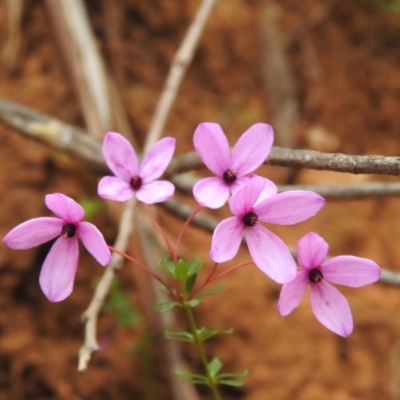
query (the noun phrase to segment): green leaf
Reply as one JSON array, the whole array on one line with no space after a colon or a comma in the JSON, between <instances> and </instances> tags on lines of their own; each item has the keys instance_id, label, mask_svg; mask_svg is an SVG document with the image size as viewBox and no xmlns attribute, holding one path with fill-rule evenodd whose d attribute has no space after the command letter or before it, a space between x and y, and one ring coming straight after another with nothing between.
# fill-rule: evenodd
<instances>
[{"instance_id":1,"label":"green leaf","mask_svg":"<svg viewBox=\"0 0 400 400\"><path fill-rule=\"evenodd\" d=\"M218 375L218 378L220 379L224 379L241 378L247 376L249 371L247 370L249 369L245 369L245 370L233 373L223 373Z\"/></svg>"},{"instance_id":2,"label":"green leaf","mask_svg":"<svg viewBox=\"0 0 400 400\"><path fill-rule=\"evenodd\" d=\"M212 377L216 377L217 374L222 367L223 365L221 361L216 357L215 356L208 364L208 368L209 372Z\"/></svg>"},{"instance_id":3,"label":"green leaf","mask_svg":"<svg viewBox=\"0 0 400 400\"><path fill-rule=\"evenodd\" d=\"M200 303L201 305L201 301L198 299L193 299L189 301L184 302L186 303L184 304L192 308L197 307Z\"/></svg>"},{"instance_id":4,"label":"green leaf","mask_svg":"<svg viewBox=\"0 0 400 400\"><path fill-rule=\"evenodd\" d=\"M171 276L175 278L175 271L176 267L175 264L172 259L171 255L167 255L167 256L160 260L158 264L161 270L165 272L166 274Z\"/></svg>"},{"instance_id":5,"label":"green leaf","mask_svg":"<svg viewBox=\"0 0 400 400\"><path fill-rule=\"evenodd\" d=\"M165 333L165 337L168 339L181 341L189 343L194 343L194 339L193 334L189 333L191 332L181 331L172 331L166 330Z\"/></svg>"},{"instance_id":6,"label":"green leaf","mask_svg":"<svg viewBox=\"0 0 400 400\"><path fill-rule=\"evenodd\" d=\"M210 295L214 295L219 293L222 291L222 287L223 288L221 283L218 283L217 287L216 287L213 289L212 289L201 291L195 295L196 298L205 296Z\"/></svg>"},{"instance_id":7,"label":"green leaf","mask_svg":"<svg viewBox=\"0 0 400 400\"><path fill-rule=\"evenodd\" d=\"M233 332L233 328L223 329L222 328L210 329L203 327L197 330L197 334L199 338L202 342L212 337L222 334L232 334Z\"/></svg>"},{"instance_id":8,"label":"green leaf","mask_svg":"<svg viewBox=\"0 0 400 400\"><path fill-rule=\"evenodd\" d=\"M180 259L176 265L175 272L175 276L178 281L182 283L185 283L188 277L188 274L189 266L184 260Z\"/></svg>"},{"instance_id":9,"label":"green leaf","mask_svg":"<svg viewBox=\"0 0 400 400\"><path fill-rule=\"evenodd\" d=\"M180 306L181 306L181 304L175 301L166 301L168 302L159 303L155 304L154 308L161 313L169 310L175 307Z\"/></svg>"},{"instance_id":10,"label":"green leaf","mask_svg":"<svg viewBox=\"0 0 400 400\"><path fill-rule=\"evenodd\" d=\"M209 384L208 379L206 376L198 374L188 372L184 372L179 370L175 370L176 375L180 377L182 382L184 383L188 383L189 382L195 384L202 384L207 385Z\"/></svg>"},{"instance_id":11,"label":"green leaf","mask_svg":"<svg viewBox=\"0 0 400 400\"><path fill-rule=\"evenodd\" d=\"M193 275L188 277L188 279L186 281L186 290L189 294L191 292L195 284L197 278L197 274L195 274Z\"/></svg>"},{"instance_id":12,"label":"green leaf","mask_svg":"<svg viewBox=\"0 0 400 400\"><path fill-rule=\"evenodd\" d=\"M219 385L220 384L223 384L228 386L239 387L244 385L244 382L236 380L218 380Z\"/></svg>"},{"instance_id":13,"label":"green leaf","mask_svg":"<svg viewBox=\"0 0 400 400\"><path fill-rule=\"evenodd\" d=\"M188 274L189 277L194 275L198 273L204 266L204 261L194 258L189 265Z\"/></svg>"}]
</instances>

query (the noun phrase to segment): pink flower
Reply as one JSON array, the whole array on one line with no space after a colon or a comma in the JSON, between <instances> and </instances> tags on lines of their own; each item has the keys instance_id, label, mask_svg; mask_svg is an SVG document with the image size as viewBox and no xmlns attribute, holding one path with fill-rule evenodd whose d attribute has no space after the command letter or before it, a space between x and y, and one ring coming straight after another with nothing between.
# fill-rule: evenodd
<instances>
[{"instance_id":1,"label":"pink flower","mask_svg":"<svg viewBox=\"0 0 400 400\"><path fill-rule=\"evenodd\" d=\"M273 141L273 131L271 126L263 123L259 123L252 126L239 138L231 153L227 139L224 133L219 125L214 123L202 123L197 128L194 134L193 140L196 151L205 165L217 176L215 177L209 177L201 180L193 187L193 193L196 200L200 205L215 209L224 205L229 197L230 193L234 194L248 179L247 175L252 172L262 164L270 153Z\"/></svg>"},{"instance_id":2,"label":"pink flower","mask_svg":"<svg viewBox=\"0 0 400 400\"><path fill-rule=\"evenodd\" d=\"M290 191L278 194L276 186L270 181L252 174L247 184L230 198L229 206L231 211L235 216L223 220L216 228L213 235L210 256L212 260L219 263L231 260L237 253L244 233L245 234L249 252L255 264L272 279L279 283L288 283L296 277L296 265L288 248L281 239L261 225L260 222L273 223L283 225L289 225L299 223L313 216L323 207L325 200L316 193L308 191Z\"/></svg>"},{"instance_id":3,"label":"pink flower","mask_svg":"<svg viewBox=\"0 0 400 400\"><path fill-rule=\"evenodd\" d=\"M293 281L283 286L278 304L278 310L282 316L288 315L299 305L307 287L310 286L311 294L311 305L314 313L319 322L332 331L346 338L353 330L353 318L347 300L331 283L340 284L351 287L360 287L377 281L381 274L381 270L376 263L368 259L351 256L339 256L323 261L328 251L328 245L320 236L313 232L308 232L298 243L297 248L298 260L301 268Z\"/></svg>"},{"instance_id":4,"label":"pink flower","mask_svg":"<svg viewBox=\"0 0 400 400\"><path fill-rule=\"evenodd\" d=\"M63 300L72 293L79 255L78 238L80 238L86 248L100 264L104 265L108 264L111 258L110 251L101 233L93 224L82 221L84 214L83 208L72 199L62 194L56 193L45 196L46 206L60 218L44 217L32 219L17 226L13 229L3 238L3 242L12 249L28 249L46 242L52 239L57 238L43 264L39 279L40 286L48 299L54 303Z\"/></svg>"},{"instance_id":5,"label":"pink flower","mask_svg":"<svg viewBox=\"0 0 400 400\"><path fill-rule=\"evenodd\" d=\"M167 181L156 180L164 173L173 155L175 148L175 139L170 137L164 138L157 142L153 146L144 157L140 165L135 152L130 142L121 135L114 132L108 132L105 137L103 144L103 154L108 166L116 176L104 176L100 181L98 187L98 193L100 197L118 201L125 201L135 195L139 201L149 204L157 203L164 201L173 196L174 192L174 188L173 184Z\"/></svg>"}]
</instances>

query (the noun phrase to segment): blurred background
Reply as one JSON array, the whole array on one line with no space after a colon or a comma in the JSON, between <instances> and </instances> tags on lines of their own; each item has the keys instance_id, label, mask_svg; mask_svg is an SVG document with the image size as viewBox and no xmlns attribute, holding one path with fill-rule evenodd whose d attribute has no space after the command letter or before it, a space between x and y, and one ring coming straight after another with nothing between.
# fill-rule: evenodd
<instances>
[{"instance_id":1,"label":"blurred background","mask_svg":"<svg viewBox=\"0 0 400 400\"><path fill-rule=\"evenodd\" d=\"M232 144L252 123L267 122L274 126L276 146L353 154L400 155L400 0L219 0L210 16L166 122L163 135L177 137L177 155L193 151L192 136L197 124L207 121L220 123ZM84 130L100 140L107 130L120 131L140 149L144 142L172 61L200 5L198 0L88 0L84 1L2 0L0 4L0 97ZM98 321L99 350L93 357L86 372L77 372L77 354L83 342L84 327L80 319L104 270L82 250L73 294L64 303L52 304L46 300L37 283L40 267L52 243L19 253L0 245L0 399L11 400L39 399L78 400L172 399L168 366L158 339L151 331L140 287L130 264L120 270ZM259 400L355 400L400 399L400 288L379 284L359 289L343 289L354 314L355 328L349 339L342 339L321 326L314 317L307 298L290 316L281 319L276 308L280 287L251 265L224 278L222 295L209 297L204 305L195 310L198 321L207 326L235 327L234 335L222 336L208 343L209 354L219 356L230 370L251 369L243 388L223 390L224 399ZM61 192L78 200L85 206L87 218L97 225L111 245L115 239L118 225L114 209L96 198L99 169L39 141L25 136L5 122L4 109L0 118L0 237L26 219L50 214L43 204L46 193ZM400 273L400 204L396 197L328 201L324 209L313 219L293 227L269 227L293 247L306 232L314 230L329 242L331 255L349 254L373 259L381 266ZM261 173L278 183L355 184L371 181L397 182L397 178L307 170L289 171L285 168L265 166ZM211 234L191 227L181 253L190 257L194 248L207 261ZM90 42L99 51L100 67L89 66L90 77L81 72L82 49L90 56ZM171 235L178 231L182 221L160 210L161 221ZM83 48L77 49L67 32L79 33L82 24L90 29L90 37L83 36ZM189 347L182 346L182 356L195 371L201 364ZM244 249L238 259L249 259ZM91 89L83 84L93 78ZM218 216L228 215L228 210L220 210ZM210 395L205 390L200 392L203 399ZM128 250L135 253L134 240Z\"/></svg>"}]
</instances>

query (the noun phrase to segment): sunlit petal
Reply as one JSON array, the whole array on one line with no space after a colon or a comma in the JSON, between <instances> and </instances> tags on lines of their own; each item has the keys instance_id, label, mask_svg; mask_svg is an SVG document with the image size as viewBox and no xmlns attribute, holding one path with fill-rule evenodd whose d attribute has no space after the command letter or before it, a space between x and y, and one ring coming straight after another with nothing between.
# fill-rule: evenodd
<instances>
[{"instance_id":1,"label":"sunlit petal","mask_svg":"<svg viewBox=\"0 0 400 400\"><path fill-rule=\"evenodd\" d=\"M272 146L274 136L272 127L270 125L263 123L257 123L249 128L248 130L241 135L233 149L231 159L231 168L237 175L242 176L252 172L264 162L269 154Z\"/></svg>"},{"instance_id":2,"label":"sunlit petal","mask_svg":"<svg viewBox=\"0 0 400 400\"><path fill-rule=\"evenodd\" d=\"M174 193L175 189L174 185L168 181L164 181L158 180L142 185L135 193L138 200L144 203L148 204L152 204L162 202L172 197Z\"/></svg>"},{"instance_id":3,"label":"sunlit petal","mask_svg":"<svg viewBox=\"0 0 400 400\"><path fill-rule=\"evenodd\" d=\"M131 198L135 194L130 184L126 181L120 178L116 177L106 176L101 179L98 185L98 194L100 197L118 201L125 201Z\"/></svg>"},{"instance_id":4,"label":"sunlit petal","mask_svg":"<svg viewBox=\"0 0 400 400\"><path fill-rule=\"evenodd\" d=\"M313 232L309 232L304 236L300 239L297 245L297 257L300 265L304 268L308 269L312 269L318 267L323 261L327 254L329 247L326 241L320 236Z\"/></svg>"},{"instance_id":5,"label":"sunlit petal","mask_svg":"<svg viewBox=\"0 0 400 400\"><path fill-rule=\"evenodd\" d=\"M213 233L210 257L212 260L219 263L231 260L235 257L239 249L243 234L243 224L237 217L231 217L222 221L216 228Z\"/></svg>"},{"instance_id":6,"label":"sunlit petal","mask_svg":"<svg viewBox=\"0 0 400 400\"><path fill-rule=\"evenodd\" d=\"M165 137L154 144L149 150L146 154L142 161L140 165L140 175L144 183L147 183L159 178L163 174L170 162L172 158L175 148L175 144L176 140L171 137Z\"/></svg>"},{"instance_id":7,"label":"sunlit petal","mask_svg":"<svg viewBox=\"0 0 400 400\"><path fill-rule=\"evenodd\" d=\"M197 153L205 165L215 174L221 177L225 171L230 168L230 150L228 141L219 124L213 123L205 123L201 123L197 128L194 134L193 140L195 149Z\"/></svg>"},{"instance_id":8,"label":"sunlit petal","mask_svg":"<svg viewBox=\"0 0 400 400\"><path fill-rule=\"evenodd\" d=\"M45 204L52 212L65 221L73 223L76 223L82 220L84 216L84 211L82 207L75 201L69 197L64 195L60 193L56 193L52 194L45 195Z\"/></svg>"},{"instance_id":9,"label":"sunlit petal","mask_svg":"<svg viewBox=\"0 0 400 400\"><path fill-rule=\"evenodd\" d=\"M117 177L129 182L131 178L139 172L137 156L130 142L120 134L115 132L108 132L105 136L102 148L104 157L108 166Z\"/></svg>"},{"instance_id":10,"label":"sunlit petal","mask_svg":"<svg viewBox=\"0 0 400 400\"><path fill-rule=\"evenodd\" d=\"M61 301L68 297L72 291L77 267L79 251L77 238L68 238L60 237L53 245L45 260L40 273L39 282L43 292L50 301L55 302Z\"/></svg>"},{"instance_id":11,"label":"sunlit petal","mask_svg":"<svg viewBox=\"0 0 400 400\"><path fill-rule=\"evenodd\" d=\"M314 313L319 322L332 331L337 334L346 337L350 335L353 329L353 321L351 311L346 298L334 287L324 280L316 284L311 284L311 305Z\"/></svg>"},{"instance_id":12,"label":"sunlit petal","mask_svg":"<svg viewBox=\"0 0 400 400\"><path fill-rule=\"evenodd\" d=\"M324 262L321 269L325 279L330 282L351 287L359 287L376 282L379 278L381 274L381 270L377 264L371 260L353 256L336 256Z\"/></svg>"},{"instance_id":13,"label":"sunlit petal","mask_svg":"<svg viewBox=\"0 0 400 400\"><path fill-rule=\"evenodd\" d=\"M63 220L53 217L42 217L29 220L15 227L3 238L3 241L9 248L22 250L31 248L49 241L49 240L53 239L61 234L62 227L64 224Z\"/></svg>"},{"instance_id":14,"label":"sunlit petal","mask_svg":"<svg viewBox=\"0 0 400 400\"><path fill-rule=\"evenodd\" d=\"M222 207L227 201L229 197L230 192L228 186L222 178L216 177L209 177L203 179L196 183L193 189L193 193L194 197L198 204L214 209Z\"/></svg>"},{"instance_id":15,"label":"sunlit petal","mask_svg":"<svg viewBox=\"0 0 400 400\"><path fill-rule=\"evenodd\" d=\"M288 248L281 239L261 225L257 225L246 229L246 239L250 254L257 267L268 276L275 281L282 284L290 282L296 277L296 265L292 256Z\"/></svg>"},{"instance_id":16,"label":"sunlit petal","mask_svg":"<svg viewBox=\"0 0 400 400\"><path fill-rule=\"evenodd\" d=\"M305 293L307 287L309 283L308 271L304 270L298 270L296 276L293 281L290 282L283 285L280 295L278 303L278 309L279 313L283 316L290 314L293 310L299 306L301 300Z\"/></svg>"},{"instance_id":17,"label":"sunlit petal","mask_svg":"<svg viewBox=\"0 0 400 400\"><path fill-rule=\"evenodd\" d=\"M88 222L84 221L80 223L77 234L83 243L86 248L101 265L105 266L110 262L111 258L111 254L102 234L94 225Z\"/></svg>"}]
</instances>

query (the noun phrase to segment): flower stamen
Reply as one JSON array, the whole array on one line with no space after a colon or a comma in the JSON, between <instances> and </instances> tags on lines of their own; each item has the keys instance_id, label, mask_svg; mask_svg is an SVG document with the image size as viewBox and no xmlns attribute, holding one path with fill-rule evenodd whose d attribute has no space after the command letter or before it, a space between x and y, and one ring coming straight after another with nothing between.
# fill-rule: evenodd
<instances>
[{"instance_id":1,"label":"flower stamen","mask_svg":"<svg viewBox=\"0 0 400 400\"><path fill-rule=\"evenodd\" d=\"M258 222L258 215L253 212L249 212L243 216L243 222L246 226L250 227L254 227Z\"/></svg>"},{"instance_id":2,"label":"flower stamen","mask_svg":"<svg viewBox=\"0 0 400 400\"><path fill-rule=\"evenodd\" d=\"M314 268L309 273L309 278L310 282L314 283L318 283L322 281L323 277L323 275L320 269Z\"/></svg>"},{"instance_id":3,"label":"flower stamen","mask_svg":"<svg viewBox=\"0 0 400 400\"><path fill-rule=\"evenodd\" d=\"M66 223L68 224L63 225L62 229L61 234L64 238L71 238L75 236L76 231L76 227L75 225L71 223Z\"/></svg>"},{"instance_id":4,"label":"flower stamen","mask_svg":"<svg viewBox=\"0 0 400 400\"><path fill-rule=\"evenodd\" d=\"M230 184L236 181L237 177L235 173L230 169L228 169L228 170L224 172L223 177L224 181L229 184Z\"/></svg>"},{"instance_id":5,"label":"flower stamen","mask_svg":"<svg viewBox=\"0 0 400 400\"><path fill-rule=\"evenodd\" d=\"M142 183L142 180L140 176L138 175L136 175L131 178L130 183L131 187L135 190L137 190L141 187Z\"/></svg>"}]
</instances>

